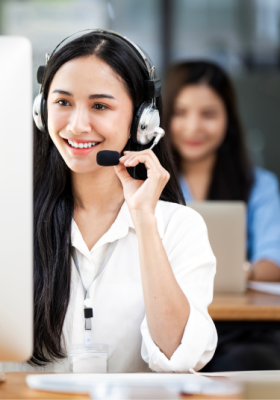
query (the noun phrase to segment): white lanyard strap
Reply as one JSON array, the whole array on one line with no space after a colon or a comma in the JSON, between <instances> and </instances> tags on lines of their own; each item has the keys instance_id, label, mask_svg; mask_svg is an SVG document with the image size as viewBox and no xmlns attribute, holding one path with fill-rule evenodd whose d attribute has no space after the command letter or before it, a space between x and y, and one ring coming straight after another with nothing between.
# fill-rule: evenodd
<instances>
[{"instance_id":1,"label":"white lanyard strap","mask_svg":"<svg viewBox=\"0 0 280 400\"><path fill-rule=\"evenodd\" d=\"M110 244L101 263L99 268L97 272L87 289L86 288L83 282L81 273L77 256L75 247L72 246L71 250L71 254L81 280L82 286L84 293L84 300L91 297L89 295L89 290L92 284L104 270L107 264L110 259L115 248L118 242L118 240L111 243ZM90 310L89 314L85 311L85 329L87 330L91 330L91 319L93 316L93 312L91 308L89 308L85 307L85 310ZM90 315L92 316L87 316Z\"/></svg>"}]
</instances>

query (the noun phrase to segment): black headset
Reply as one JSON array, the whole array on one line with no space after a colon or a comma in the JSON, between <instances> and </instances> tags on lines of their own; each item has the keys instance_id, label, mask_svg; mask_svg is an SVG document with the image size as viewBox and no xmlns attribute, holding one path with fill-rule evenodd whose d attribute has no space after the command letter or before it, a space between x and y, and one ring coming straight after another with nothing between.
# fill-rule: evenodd
<instances>
[{"instance_id":1,"label":"black headset","mask_svg":"<svg viewBox=\"0 0 280 400\"><path fill-rule=\"evenodd\" d=\"M135 112L132 124L131 131L132 140L136 143L143 145L147 144L155 138L151 148L153 148L165 134L164 130L160 126L160 121L159 112L156 106L156 98L161 94L161 80L156 77L155 68L146 53L137 45L129 39L115 32L101 29L87 29L71 35L58 44L50 56L46 54L46 65L38 67L37 76L37 81L41 85L40 92L36 97L33 104L33 119L38 129L42 132L48 133L47 122L47 111L46 102L42 95L42 86L43 78L49 59L60 49L70 42L78 38L93 33L105 37L114 38L114 40L124 45L137 61L141 67L148 71L149 79L144 81L146 94L146 100L140 104Z\"/></svg>"}]
</instances>

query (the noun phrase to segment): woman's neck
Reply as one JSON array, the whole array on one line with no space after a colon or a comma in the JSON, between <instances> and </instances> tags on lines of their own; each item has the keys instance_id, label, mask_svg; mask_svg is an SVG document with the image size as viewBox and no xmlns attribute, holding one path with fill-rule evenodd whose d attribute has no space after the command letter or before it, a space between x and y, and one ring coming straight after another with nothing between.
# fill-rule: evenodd
<instances>
[{"instance_id":1,"label":"woman's neck","mask_svg":"<svg viewBox=\"0 0 280 400\"><path fill-rule=\"evenodd\" d=\"M193 196L195 200L201 201L206 200L209 188L211 182L213 169L216 161L216 154L214 153L204 158L193 161L182 159L181 164L181 170L189 186Z\"/></svg>"},{"instance_id":2,"label":"woman's neck","mask_svg":"<svg viewBox=\"0 0 280 400\"><path fill-rule=\"evenodd\" d=\"M86 211L95 209L98 212L105 212L106 210L119 209L124 200L123 190L122 185L115 172L113 167L109 167L105 168L102 168L92 173L83 174L72 172L72 189L76 208Z\"/></svg>"}]
</instances>

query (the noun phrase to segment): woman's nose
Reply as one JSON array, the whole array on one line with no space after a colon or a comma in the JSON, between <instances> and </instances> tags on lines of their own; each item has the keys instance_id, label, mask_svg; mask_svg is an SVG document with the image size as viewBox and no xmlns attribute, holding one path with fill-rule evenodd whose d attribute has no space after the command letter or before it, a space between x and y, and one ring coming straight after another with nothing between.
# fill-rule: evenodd
<instances>
[{"instance_id":1,"label":"woman's nose","mask_svg":"<svg viewBox=\"0 0 280 400\"><path fill-rule=\"evenodd\" d=\"M76 135L80 135L84 133L89 133L91 130L90 118L89 113L87 108L84 108L81 107L77 108L72 112L68 123L67 130L72 132L72 133Z\"/></svg>"},{"instance_id":2,"label":"woman's nose","mask_svg":"<svg viewBox=\"0 0 280 400\"><path fill-rule=\"evenodd\" d=\"M199 116L195 115L188 115L185 119L185 133L191 136L193 136L197 134L200 130L201 129L201 125Z\"/></svg>"}]
</instances>

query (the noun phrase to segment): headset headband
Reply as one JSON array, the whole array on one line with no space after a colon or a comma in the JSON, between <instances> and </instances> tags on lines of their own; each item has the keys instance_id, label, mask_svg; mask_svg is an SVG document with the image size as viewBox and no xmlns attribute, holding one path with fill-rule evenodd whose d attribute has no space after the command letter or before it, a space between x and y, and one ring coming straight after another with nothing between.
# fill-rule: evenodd
<instances>
[{"instance_id":1,"label":"headset headband","mask_svg":"<svg viewBox=\"0 0 280 400\"><path fill-rule=\"evenodd\" d=\"M142 59L141 62L143 62L144 60L145 66L149 74L149 78L153 80L154 70L155 67L151 65L149 60L147 56L138 45L128 38L116 32L110 30L98 29L87 29L85 30L79 31L67 37L60 42L53 51L51 55L51 56L58 51L67 44L74 40L91 33L98 33L110 36L114 36L120 39L125 43L129 43L130 47L132 46L136 51L137 55L139 53Z\"/></svg>"},{"instance_id":2,"label":"headset headband","mask_svg":"<svg viewBox=\"0 0 280 400\"><path fill-rule=\"evenodd\" d=\"M139 63L144 66L147 71L149 75L149 79L145 81L145 89L147 98L153 99L153 103L155 103L155 99L160 95L161 91L161 80L155 77L155 67L151 63L144 51L136 44L128 38L116 32L110 30L98 29L87 29L75 33L67 37L60 42L55 48L51 54L52 56L46 55L46 65L51 57L66 45L74 40L91 33L96 33L101 35L114 37L119 40L130 50L132 49L134 57L137 57ZM38 68L37 79L38 83L42 84L43 75L45 70L45 65Z\"/></svg>"}]
</instances>

